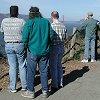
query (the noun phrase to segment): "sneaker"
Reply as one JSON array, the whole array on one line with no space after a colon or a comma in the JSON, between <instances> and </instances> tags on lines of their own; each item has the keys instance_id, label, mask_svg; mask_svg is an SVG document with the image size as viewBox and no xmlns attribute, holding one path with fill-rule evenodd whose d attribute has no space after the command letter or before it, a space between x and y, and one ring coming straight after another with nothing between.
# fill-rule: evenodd
<instances>
[{"instance_id":1,"label":"sneaker","mask_svg":"<svg viewBox=\"0 0 100 100\"><path fill-rule=\"evenodd\" d=\"M84 59L80 62L87 63L89 61L85 59Z\"/></svg>"},{"instance_id":2,"label":"sneaker","mask_svg":"<svg viewBox=\"0 0 100 100\"><path fill-rule=\"evenodd\" d=\"M8 85L8 91L14 93L18 92L17 91L16 89L11 89Z\"/></svg>"},{"instance_id":3,"label":"sneaker","mask_svg":"<svg viewBox=\"0 0 100 100\"><path fill-rule=\"evenodd\" d=\"M48 98L49 94L50 93L46 91L42 91L42 97L44 98Z\"/></svg>"},{"instance_id":4,"label":"sneaker","mask_svg":"<svg viewBox=\"0 0 100 100\"><path fill-rule=\"evenodd\" d=\"M22 95L22 96L27 98L34 99L35 97L35 96L34 92L28 91L28 90L20 94Z\"/></svg>"},{"instance_id":5,"label":"sneaker","mask_svg":"<svg viewBox=\"0 0 100 100\"><path fill-rule=\"evenodd\" d=\"M92 59L91 58L91 62L96 62L96 60Z\"/></svg>"},{"instance_id":6,"label":"sneaker","mask_svg":"<svg viewBox=\"0 0 100 100\"><path fill-rule=\"evenodd\" d=\"M35 96L34 92L33 92L26 90L28 91L26 91L20 94L24 97L31 98L31 99L35 98Z\"/></svg>"},{"instance_id":7,"label":"sneaker","mask_svg":"<svg viewBox=\"0 0 100 100\"><path fill-rule=\"evenodd\" d=\"M8 89L9 92L16 93L18 91L15 89L16 90Z\"/></svg>"},{"instance_id":8,"label":"sneaker","mask_svg":"<svg viewBox=\"0 0 100 100\"><path fill-rule=\"evenodd\" d=\"M20 89L23 91L24 91L28 90L25 88Z\"/></svg>"}]
</instances>

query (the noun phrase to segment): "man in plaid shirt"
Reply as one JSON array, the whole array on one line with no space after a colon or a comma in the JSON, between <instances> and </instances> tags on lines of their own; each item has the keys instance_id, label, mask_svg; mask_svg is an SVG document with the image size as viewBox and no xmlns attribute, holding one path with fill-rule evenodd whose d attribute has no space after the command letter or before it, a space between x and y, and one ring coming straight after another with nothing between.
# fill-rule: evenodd
<instances>
[{"instance_id":1,"label":"man in plaid shirt","mask_svg":"<svg viewBox=\"0 0 100 100\"><path fill-rule=\"evenodd\" d=\"M51 86L51 90L57 90L62 87L63 87L63 74L62 65L61 63L64 51L63 42L65 38L66 40L66 32L67 32L66 28L63 23L59 22L59 13L56 11L54 11L51 13L52 23L51 25L54 31L54 37L53 41L51 45L50 58L50 64L51 78L52 79Z\"/></svg>"}]
</instances>

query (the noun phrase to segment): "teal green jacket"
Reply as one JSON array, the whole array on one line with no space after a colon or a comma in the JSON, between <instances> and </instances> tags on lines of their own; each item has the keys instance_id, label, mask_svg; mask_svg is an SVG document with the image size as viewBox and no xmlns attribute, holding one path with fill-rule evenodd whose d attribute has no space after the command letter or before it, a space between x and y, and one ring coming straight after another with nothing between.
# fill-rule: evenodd
<instances>
[{"instance_id":1,"label":"teal green jacket","mask_svg":"<svg viewBox=\"0 0 100 100\"><path fill-rule=\"evenodd\" d=\"M28 20L24 26L22 35L22 39L24 43L28 48L28 49L32 54L34 56L43 56L48 54L49 53L50 45L50 44L53 39L54 34L50 23L47 19L38 17L37 18L31 19Z\"/></svg>"},{"instance_id":2,"label":"teal green jacket","mask_svg":"<svg viewBox=\"0 0 100 100\"><path fill-rule=\"evenodd\" d=\"M87 20L81 25L80 30L85 30L85 36L87 36L89 38L94 37L95 39L97 28L97 20L96 20L92 18L91 18Z\"/></svg>"}]
</instances>

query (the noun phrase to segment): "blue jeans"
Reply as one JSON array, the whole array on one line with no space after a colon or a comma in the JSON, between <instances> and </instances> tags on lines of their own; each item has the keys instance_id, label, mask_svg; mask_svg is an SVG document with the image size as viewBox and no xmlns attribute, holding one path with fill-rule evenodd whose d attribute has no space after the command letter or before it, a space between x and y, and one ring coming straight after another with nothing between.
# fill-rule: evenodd
<instances>
[{"instance_id":1,"label":"blue jeans","mask_svg":"<svg viewBox=\"0 0 100 100\"><path fill-rule=\"evenodd\" d=\"M10 83L10 87L12 90L16 89L17 78L18 74L18 66L19 68L20 77L22 88L26 88L27 87L26 78L26 52L24 48L24 44L22 43L6 43L5 46L5 50L7 54L8 62L10 67L9 70Z\"/></svg>"},{"instance_id":2,"label":"blue jeans","mask_svg":"<svg viewBox=\"0 0 100 100\"><path fill-rule=\"evenodd\" d=\"M42 86L42 91L46 91L47 93L48 89L48 65L47 67L48 63L48 56L43 56L37 57L39 56L34 56L29 52L28 51L27 62L27 89L32 92L35 91L34 87L35 73L37 65L38 64L39 65L40 75L41 82Z\"/></svg>"},{"instance_id":3,"label":"blue jeans","mask_svg":"<svg viewBox=\"0 0 100 100\"><path fill-rule=\"evenodd\" d=\"M58 86L63 86L63 75L62 64L61 63L64 51L64 48L62 44L58 45L51 46L50 57L50 61L49 59L50 66L51 76L52 82L51 83L52 87L58 88Z\"/></svg>"},{"instance_id":4,"label":"blue jeans","mask_svg":"<svg viewBox=\"0 0 100 100\"><path fill-rule=\"evenodd\" d=\"M85 37L85 50L84 59L88 60L89 56L89 44L91 47L91 59L95 60L95 38L93 37L91 38Z\"/></svg>"}]
</instances>

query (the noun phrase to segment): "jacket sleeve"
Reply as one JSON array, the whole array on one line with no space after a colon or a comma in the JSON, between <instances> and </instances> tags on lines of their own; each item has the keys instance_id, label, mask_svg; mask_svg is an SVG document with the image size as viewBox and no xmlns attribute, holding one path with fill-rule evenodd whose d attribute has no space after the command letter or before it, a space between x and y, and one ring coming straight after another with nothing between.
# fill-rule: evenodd
<instances>
[{"instance_id":1,"label":"jacket sleeve","mask_svg":"<svg viewBox=\"0 0 100 100\"><path fill-rule=\"evenodd\" d=\"M87 23L87 20L83 23L82 24L80 27L79 31L84 30L86 29L88 21Z\"/></svg>"},{"instance_id":2,"label":"jacket sleeve","mask_svg":"<svg viewBox=\"0 0 100 100\"><path fill-rule=\"evenodd\" d=\"M23 28L22 36L22 40L26 47L28 44L30 31L29 33L29 27L28 22L26 22Z\"/></svg>"}]
</instances>

